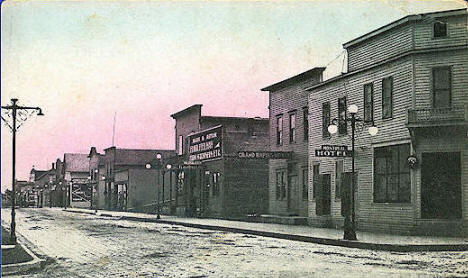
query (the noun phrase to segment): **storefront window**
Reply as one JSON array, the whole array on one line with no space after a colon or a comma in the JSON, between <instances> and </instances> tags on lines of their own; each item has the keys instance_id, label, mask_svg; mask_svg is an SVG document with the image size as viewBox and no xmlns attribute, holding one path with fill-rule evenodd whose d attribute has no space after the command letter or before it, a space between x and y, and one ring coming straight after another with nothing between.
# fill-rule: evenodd
<instances>
[{"instance_id":1,"label":"storefront window","mask_svg":"<svg viewBox=\"0 0 468 278\"><path fill-rule=\"evenodd\" d=\"M406 202L410 202L411 197L410 186L410 172L406 161L410 151L410 147L409 144L404 144L400 145L388 146L374 149L374 202L379 203Z\"/></svg>"}]
</instances>

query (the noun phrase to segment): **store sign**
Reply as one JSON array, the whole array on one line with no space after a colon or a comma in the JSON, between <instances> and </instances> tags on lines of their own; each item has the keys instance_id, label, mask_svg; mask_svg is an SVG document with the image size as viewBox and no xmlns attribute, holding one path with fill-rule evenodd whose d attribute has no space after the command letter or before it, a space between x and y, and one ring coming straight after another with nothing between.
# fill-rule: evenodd
<instances>
[{"instance_id":1,"label":"store sign","mask_svg":"<svg viewBox=\"0 0 468 278\"><path fill-rule=\"evenodd\" d=\"M320 157L351 157L352 155L352 151L349 151L347 146L343 145L323 145L322 144L321 149L315 149L315 156Z\"/></svg>"},{"instance_id":2,"label":"store sign","mask_svg":"<svg viewBox=\"0 0 468 278\"><path fill-rule=\"evenodd\" d=\"M260 151L240 151L238 152L238 156L239 158L250 159L291 159L292 157L292 153L290 152L280 152Z\"/></svg>"},{"instance_id":3,"label":"store sign","mask_svg":"<svg viewBox=\"0 0 468 278\"><path fill-rule=\"evenodd\" d=\"M215 128L200 132L189 137L189 161L200 161L209 160L222 157L222 126L220 126Z\"/></svg>"}]
</instances>

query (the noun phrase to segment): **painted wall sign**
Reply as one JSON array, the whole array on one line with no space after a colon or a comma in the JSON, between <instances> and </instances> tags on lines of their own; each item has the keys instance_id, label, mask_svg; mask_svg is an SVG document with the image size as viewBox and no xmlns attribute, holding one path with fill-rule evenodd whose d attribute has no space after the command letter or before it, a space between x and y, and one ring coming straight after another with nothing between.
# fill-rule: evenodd
<instances>
[{"instance_id":1,"label":"painted wall sign","mask_svg":"<svg viewBox=\"0 0 468 278\"><path fill-rule=\"evenodd\" d=\"M292 157L292 153L290 152L280 152L260 151L240 151L238 152L238 156L239 158L252 159L291 159Z\"/></svg>"},{"instance_id":2,"label":"painted wall sign","mask_svg":"<svg viewBox=\"0 0 468 278\"><path fill-rule=\"evenodd\" d=\"M220 126L215 128L200 132L196 134L189 136L189 161L201 161L218 158L222 157L222 126Z\"/></svg>"},{"instance_id":3,"label":"painted wall sign","mask_svg":"<svg viewBox=\"0 0 468 278\"><path fill-rule=\"evenodd\" d=\"M320 157L351 157L352 155L352 151L349 151L347 146L343 145L322 145L320 149L315 149L315 156Z\"/></svg>"}]
</instances>

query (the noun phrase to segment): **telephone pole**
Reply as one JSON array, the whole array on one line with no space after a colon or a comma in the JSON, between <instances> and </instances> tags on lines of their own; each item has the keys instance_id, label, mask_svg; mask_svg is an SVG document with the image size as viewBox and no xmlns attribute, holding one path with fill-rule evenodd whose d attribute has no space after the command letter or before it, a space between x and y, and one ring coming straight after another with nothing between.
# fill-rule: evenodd
<instances>
[{"instance_id":1,"label":"telephone pole","mask_svg":"<svg viewBox=\"0 0 468 278\"><path fill-rule=\"evenodd\" d=\"M5 123L12 131L12 202L11 219L11 223L10 238L12 243L16 244L16 228L15 217L16 195L16 134L17 130L21 125L25 121L26 121L28 116L33 114L21 113L20 118L20 126L17 125L18 116L18 112L25 111L25 112L30 111L37 112L37 116L43 116L42 109L38 107L19 106L17 103L19 99L13 98L11 100L11 105L1 106L1 109L3 109L11 111L12 124L10 125L6 119L5 119L2 114L1 118Z\"/></svg>"}]
</instances>

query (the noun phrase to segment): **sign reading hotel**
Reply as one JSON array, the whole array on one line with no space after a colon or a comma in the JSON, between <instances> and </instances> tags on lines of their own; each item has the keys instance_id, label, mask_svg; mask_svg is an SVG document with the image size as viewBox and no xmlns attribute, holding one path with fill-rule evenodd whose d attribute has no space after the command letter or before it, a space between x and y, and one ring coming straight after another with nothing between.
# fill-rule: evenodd
<instances>
[{"instance_id":1,"label":"sign reading hotel","mask_svg":"<svg viewBox=\"0 0 468 278\"><path fill-rule=\"evenodd\" d=\"M222 131L222 126L214 128L200 132L196 134L189 136L189 161L201 161L214 159L222 157L222 137L221 139Z\"/></svg>"},{"instance_id":2,"label":"sign reading hotel","mask_svg":"<svg viewBox=\"0 0 468 278\"><path fill-rule=\"evenodd\" d=\"M347 146L343 145L323 145L322 144L321 149L315 149L315 156L318 157L351 157L352 155L352 151L349 151Z\"/></svg>"},{"instance_id":3,"label":"sign reading hotel","mask_svg":"<svg viewBox=\"0 0 468 278\"><path fill-rule=\"evenodd\" d=\"M252 159L291 159L292 157L292 153L290 152L280 152L260 151L240 151L238 152L238 156L239 158Z\"/></svg>"}]
</instances>

